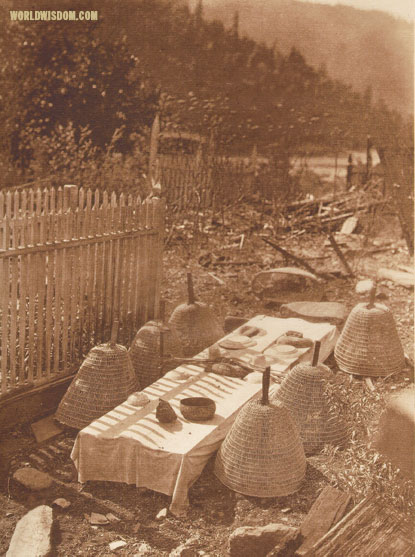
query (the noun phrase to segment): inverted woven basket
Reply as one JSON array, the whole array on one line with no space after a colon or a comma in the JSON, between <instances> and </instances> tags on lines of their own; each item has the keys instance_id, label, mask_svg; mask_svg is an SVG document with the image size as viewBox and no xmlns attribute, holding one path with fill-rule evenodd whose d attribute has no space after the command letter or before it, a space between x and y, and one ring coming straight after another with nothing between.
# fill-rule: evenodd
<instances>
[{"instance_id":1,"label":"inverted woven basket","mask_svg":"<svg viewBox=\"0 0 415 557\"><path fill-rule=\"evenodd\" d=\"M347 425L332 404L326 390L331 385L326 381L330 375L330 370L323 365L315 366L308 364L300 363L290 371L273 396L273 400L281 402L290 412L300 430L300 434L306 455L323 449L325 444L331 444L335 446L343 446L347 440L349 432Z\"/></svg>"},{"instance_id":2,"label":"inverted woven basket","mask_svg":"<svg viewBox=\"0 0 415 557\"><path fill-rule=\"evenodd\" d=\"M215 462L215 474L222 483L234 491L250 496L267 497L285 496L299 490L305 476L306 466L306 460L298 429L290 415L288 410L278 402L273 402L268 405L263 405L258 399L249 402L242 408L219 450Z\"/></svg>"},{"instance_id":3,"label":"inverted woven basket","mask_svg":"<svg viewBox=\"0 0 415 557\"><path fill-rule=\"evenodd\" d=\"M338 365L341 370L348 373L366 376L377 376L384 377L400 371L404 365L404 352L398 334L393 316L390 310L382 304L376 304L370 308L367 303L360 303L354 307L349 315L335 348L335 358Z\"/></svg>"},{"instance_id":4,"label":"inverted woven basket","mask_svg":"<svg viewBox=\"0 0 415 557\"><path fill-rule=\"evenodd\" d=\"M166 372L178 366L180 362L174 359L183 356L183 351L180 341L176 333L172 328L165 325L160 321L148 321L137 333L130 347L129 352L135 373L142 389L159 379ZM161 336L161 331L163 331L163 363L161 360L161 352L160 348Z\"/></svg>"},{"instance_id":5,"label":"inverted woven basket","mask_svg":"<svg viewBox=\"0 0 415 557\"><path fill-rule=\"evenodd\" d=\"M125 401L132 392L136 391L139 386L126 348L120 345L101 344L91 349L63 398L56 413L56 417L61 423L77 429L81 429Z\"/></svg>"},{"instance_id":6,"label":"inverted woven basket","mask_svg":"<svg viewBox=\"0 0 415 557\"><path fill-rule=\"evenodd\" d=\"M220 339L224 334L223 330L219 325L210 309L206 304L197 301L193 303L184 303L178 306L173 312L170 318L169 323L176 331L182 344L184 356L191 357L197 354Z\"/></svg>"}]
</instances>

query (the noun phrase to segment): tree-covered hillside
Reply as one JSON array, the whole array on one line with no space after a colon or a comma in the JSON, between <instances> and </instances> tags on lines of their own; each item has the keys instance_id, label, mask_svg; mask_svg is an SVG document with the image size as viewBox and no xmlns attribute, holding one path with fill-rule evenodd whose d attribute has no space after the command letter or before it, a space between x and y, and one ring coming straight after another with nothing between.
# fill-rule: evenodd
<instances>
[{"instance_id":1,"label":"tree-covered hillside","mask_svg":"<svg viewBox=\"0 0 415 557\"><path fill-rule=\"evenodd\" d=\"M197 132L212 139L218 148L240 154L250 152L255 143L260 150L271 144L291 153L310 145L324 149L336 144L358 147L365 143L367 135L397 135L402 125L399 115L389 111L384 104L374 104L370 90L360 94L344 83L332 79L325 69L310 66L301 52L294 48L286 53L241 35L238 18L227 28L222 22L206 20L201 1L192 12L182 1L152 0L89 0L87 8L99 10L99 22L11 22L5 9L1 14L4 32L0 38L0 53L3 78L0 85L0 120L3 130L3 153L24 166L29 164L34 152L33 143L71 125L76 142L88 130L88 140L98 148L106 148L117 130L116 147L124 153L131 149L137 136L145 133L156 112L160 112L163 127ZM83 2L63 0L59 9L85 9ZM28 0L8 4L32 8Z\"/></svg>"},{"instance_id":2,"label":"tree-covered hillside","mask_svg":"<svg viewBox=\"0 0 415 557\"><path fill-rule=\"evenodd\" d=\"M317 67L325 66L330 76L350 84L359 92L364 92L367 88L371 88L376 98L383 98L388 106L405 113L413 112L413 85L414 81L413 62L414 29L413 24L379 11L365 11L342 5L340 0L338 5L334 6L290 0L204 0L205 15L210 19L220 19L228 28L232 23L236 11L239 15L239 26L241 33L274 46L283 53L287 55L293 46L305 54L307 62Z\"/></svg>"}]
</instances>

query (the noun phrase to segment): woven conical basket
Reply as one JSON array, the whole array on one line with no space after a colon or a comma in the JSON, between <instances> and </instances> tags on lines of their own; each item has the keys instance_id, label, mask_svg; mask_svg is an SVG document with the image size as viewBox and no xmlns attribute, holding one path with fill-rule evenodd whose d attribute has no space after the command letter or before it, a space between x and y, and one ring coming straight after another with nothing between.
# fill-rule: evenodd
<instances>
[{"instance_id":1,"label":"woven conical basket","mask_svg":"<svg viewBox=\"0 0 415 557\"><path fill-rule=\"evenodd\" d=\"M135 373L142 388L144 388L158 379L166 372L178 366L180 362L174 358L180 358L183 354L182 347L177 334L171 327L164 325L162 321L150 321L143 326L137 333L130 347L129 352Z\"/></svg>"},{"instance_id":2,"label":"woven conical basket","mask_svg":"<svg viewBox=\"0 0 415 557\"><path fill-rule=\"evenodd\" d=\"M224 334L223 330L217 322L213 314L207 305L194 299L193 288L190 272L188 275L188 288L189 296L188 303L184 303L175 308L168 323L176 330L182 345L184 356L191 357L197 354L220 339Z\"/></svg>"},{"instance_id":3,"label":"woven conical basket","mask_svg":"<svg viewBox=\"0 0 415 557\"><path fill-rule=\"evenodd\" d=\"M348 373L366 376L377 376L384 377L400 371L404 365L404 352L397 331L393 316L390 310L383 304L374 304L360 303L354 307L349 315L335 348L335 358L338 365L341 370Z\"/></svg>"},{"instance_id":4,"label":"woven conical basket","mask_svg":"<svg viewBox=\"0 0 415 557\"><path fill-rule=\"evenodd\" d=\"M130 394L139 388L132 364L126 348L116 344L102 344L91 349L63 398L56 413L56 418L65 425L78 429L82 429L95 420L126 400Z\"/></svg>"},{"instance_id":5,"label":"woven conical basket","mask_svg":"<svg viewBox=\"0 0 415 557\"><path fill-rule=\"evenodd\" d=\"M326 385L329 389L327 381L331 374L330 369L323 365L315 366L308 364L300 363L290 371L273 396L273 400L281 402L290 412L300 430L300 434L306 455L323 449L325 444L331 444L335 446L343 446L347 440L349 431L347 425L332 406L330 402L330 398L326 393Z\"/></svg>"},{"instance_id":6,"label":"woven conical basket","mask_svg":"<svg viewBox=\"0 0 415 557\"><path fill-rule=\"evenodd\" d=\"M219 450L215 462L215 474L222 483L234 491L250 496L267 497L286 496L298 490L304 480L306 468L306 460L298 429L288 411L280 402L264 403L262 399L249 402L242 408Z\"/></svg>"}]
</instances>

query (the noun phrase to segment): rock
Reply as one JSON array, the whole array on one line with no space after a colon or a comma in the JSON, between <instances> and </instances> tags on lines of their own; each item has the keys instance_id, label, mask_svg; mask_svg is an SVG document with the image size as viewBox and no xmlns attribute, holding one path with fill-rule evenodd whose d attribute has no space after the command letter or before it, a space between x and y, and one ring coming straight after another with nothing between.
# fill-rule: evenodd
<instances>
[{"instance_id":1,"label":"rock","mask_svg":"<svg viewBox=\"0 0 415 557\"><path fill-rule=\"evenodd\" d=\"M384 411L380 417L378 431L372 443L375 449L385 456L393 465L399 468L402 474L412 480L415 463L415 416L414 412L415 400L415 389L412 387L403 390L399 393L389 397Z\"/></svg>"},{"instance_id":2,"label":"rock","mask_svg":"<svg viewBox=\"0 0 415 557\"><path fill-rule=\"evenodd\" d=\"M169 555L169 557L198 557L199 554L197 550L191 547L187 547L186 544L182 544L173 550Z\"/></svg>"},{"instance_id":3,"label":"rock","mask_svg":"<svg viewBox=\"0 0 415 557\"><path fill-rule=\"evenodd\" d=\"M167 508L163 508L165 509L160 510L156 517L157 520L160 520L166 517L167 515Z\"/></svg>"},{"instance_id":4,"label":"rock","mask_svg":"<svg viewBox=\"0 0 415 557\"><path fill-rule=\"evenodd\" d=\"M142 557L145 555L146 555L152 551L152 547L145 543L141 543L138 547L138 552L134 554L134 556L132 557Z\"/></svg>"},{"instance_id":5,"label":"rock","mask_svg":"<svg viewBox=\"0 0 415 557\"><path fill-rule=\"evenodd\" d=\"M17 470L13 475L13 479L25 487L33 491L38 491L49 488L53 483L53 479L49 475L34 468L30 467L25 467Z\"/></svg>"},{"instance_id":6,"label":"rock","mask_svg":"<svg viewBox=\"0 0 415 557\"><path fill-rule=\"evenodd\" d=\"M57 499L53 501L52 505L54 505L58 506L63 509L64 509L68 508L71 504L72 503L63 498L57 498Z\"/></svg>"},{"instance_id":7,"label":"rock","mask_svg":"<svg viewBox=\"0 0 415 557\"><path fill-rule=\"evenodd\" d=\"M52 534L53 519L52 508L44 504L33 509L29 512L18 522L12 537L9 548L5 557L41 557L49 555L52 551L51 532Z\"/></svg>"},{"instance_id":8,"label":"rock","mask_svg":"<svg viewBox=\"0 0 415 557\"><path fill-rule=\"evenodd\" d=\"M198 557L199 552L196 548L199 541L199 537L193 537L188 539L185 543L178 546L170 553L169 557Z\"/></svg>"},{"instance_id":9,"label":"rock","mask_svg":"<svg viewBox=\"0 0 415 557\"><path fill-rule=\"evenodd\" d=\"M90 524L95 525L102 525L109 524L109 520L105 515L98 513L92 512L90 518L89 516L89 520Z\"/></svg>"},{"instance_id":10,"label":"rock","mask_svg":"<svg viewBox=\"0 0 415 557\"><path fill-rule=\"evenodd\" d=\"M106 518L111 522L119 522L120 520L120 518L111 513L107 513L109 514L106 514Z\"/></svg>"},{"instance_id":11,"label":"rock","mask_svg":"<svg viewBox=\"0 0 415 557\"><path fill-rule=\"evenodd\" d=\"M278 548L278 551L284 551L287 545L296 542L299 537L299 529L275 523L260 527L247 526L238 528L231 534L229 541L229 557L236 557L265 557L269 552L274 551Z\"/></svg>"},{"instance_id":12,"label":"rock","mask_svg":"<svg viewBox=\"0 0 415 557\"><path fill-rule=\"evenodd\" d=\"M118 549L127 545L127 544L125 541L121 540L117 540L109 543L109 547L111 551L114 551Z\"/></svg>"}]
</instances>

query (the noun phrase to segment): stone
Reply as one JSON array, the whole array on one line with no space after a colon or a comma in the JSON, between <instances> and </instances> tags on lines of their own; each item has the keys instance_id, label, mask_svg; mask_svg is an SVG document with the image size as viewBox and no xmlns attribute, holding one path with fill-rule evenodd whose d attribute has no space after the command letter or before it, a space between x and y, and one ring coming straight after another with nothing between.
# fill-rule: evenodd
<instances>
[{"instance_id":1,"label":"stone","mask_svg":"<svg viewBox=\"0 0 415 557\"><path fill-rule=\"evenodd\" d=\"M49 488L53 483L53 479L49 475L34 468L30 467L25 467L17 470L13 475L13 479L20 484L25 487L33 491L38 491Z\"/></svg>"},{"instance_id":2,"label":"stone","mask_svg":"<svg viewBox=\"0 0 415 557\"><path fill-rule=\"evenodd\" d=\"M121 540L117 540L109 543L109 547L111 551L115 551L127 545L127 544L125 541Z\"/></svg>"},{"instance_id":3,"label":"stone","mask_svg":"<svg viewBox=\"0 0 415 557\"><path fill-rule=\"evenodd\" d=\"M167 515L167 508L162 508L164 509L160 510L156 517L157 520L160 520L166 517Z\"/></svg>"},{"instance_id":4,"label":"stone","mask_svg":"<svg viewBox=\"0 0 415 557\"><path fill-rule=\"evenodd\" d=\"M372 443L375 449L385 456L394 466L398 467L403 475L412 480L415 463L415 415L414 411L415 403L415 389L411 387L401 391L400 393L389 397L384 411L380 418L377 434Z\"/></svg>"},{"instance_id":5,"label":"stone","mask_svg":"<svg viewBox=\"0 0 415 557\"><path fill-rule=\"evenodd\" d=\"M238 528L230 535L229 542L229 557L236 557L264 557L277 548L282 551L289 544L295 543L300 536L297 528L292 527L282 524L273 523L260 527L246 526Z\"/></svg>"},{"instance_id":6,"label":"stone","mask_svg":"<svg viewBox=\"0 0 415 557\"><path fill-rule=\"evenodd\" d=\"M61 427L54 421L54 416L52 415L31 424L31 427L36 439L37 443L41 443L58 435L63 431Z\"/></svg>"},{"instance_id":7,"label":"stone","mask_svg":"<svg viewBox=\"0 0 415 557\"><path fill-rule=\"evenodd\" d=\"M142 557L146 555L152 551L152 547L145 543L142 543L138 546L137 551L138 549L137 553L134 554L134 557Z\"/></svg>"},{"instance_id":8,"label":"stone","mask_svg":"<svg viewBox=\"0 0 415 557\"><path fill-rule=\"evenodd\" d=\"M102 525L109 524L109 520L108 519L105 515L98 513L92 512L90 518L89 516L89 520L90 524L95 525Z\"/></svg>"},{"instance_id":9,"label":"stone","mask_svg":"<svg viewBox=\"0 0 415 557\"><path fill-rule=\"evenodd\" d=\"M9 548L5 557L41 557L50 555L52 550L52 542L51 538L53 522L52 508L44 504L33 509L24 516L17 524L11 540Z\"/></svg>"},{"instance_id":10,"label":"stone","mask_svg":"<svg viewBox=\"0 0 415 557\"><path fill-rule=\"evenodd\" d=\"M69 508L70 505L71 507L71 502L63 498L58 498L53 501L52 505L54 505L58 506L63 509Z\"/></svg>"},{"instance_id":11,"label":"stone","mask_svg":"<svg viewBox=\"0 0 415 557\"><path fill-rule=\"evenodd\" d=\"M170 552L169 557L198 557L199 553L196 547L199 542L199 537L193 537L188 539L185 543L180 545Z\"/></svg>"},{"instance_id":12,"label":"stone","mask_svg":"<svg viewBox=\"0 0 415 557\"><path fill-rule=\"evenodd\" d=\"M169 555L169 557L198 557L199 554L197 550L191 547L187 547L186 544L182 544L173 550Z\"/></svg>"},{"instance_id":13,"label":"stone","mask_svg":"<svg viewBox=\"0 0 415 557\"><path fill-rule=\"evenodd\" d=\"M120 518L119 518L112 513L108 513L107 512L106 517L110 522L119 522L120 520Z\"/></svg>"}]
</instances>

